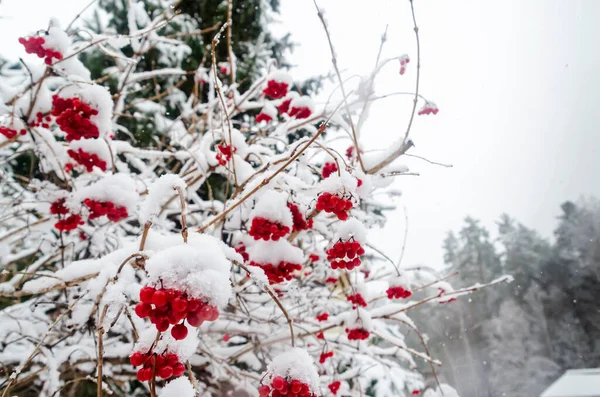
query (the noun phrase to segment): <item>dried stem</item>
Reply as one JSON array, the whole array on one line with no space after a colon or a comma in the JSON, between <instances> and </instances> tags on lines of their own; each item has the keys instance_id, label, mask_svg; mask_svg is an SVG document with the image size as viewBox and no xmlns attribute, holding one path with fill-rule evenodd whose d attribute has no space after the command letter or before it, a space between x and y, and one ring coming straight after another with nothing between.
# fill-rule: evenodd
<instances>
[{"instance_id":1,"label":"dried stem","mask_svg":"<svg viewBox=\"0 0 600 397\"><path fill-rule=\"evenodd\" d=\"M103 372L102 374L103 364L103 335L105 331L103 324L109 305L105 305L102 311L98 324L97 333L98 331L98 353L97 376L97 396L102 397L103 390L102 386Z\"/></svg>"},{"instance_id":2,"label":"dried stem","mask_svg":"<svg viewBox=\"0 0 600 397\"><path fill-rule=\"evenodd\" d=\"M343 96L343 100L347 117L352 131L352 136L359 163L363 172L366 172L362 159L358 142L357 134L352 117L350 112L346 94L343 80L340 73L337 63L337 59L333 45L327 25L323 15L317 4L316 0L313 0L320 20L322 24L326 34L329 45L332 58L332 63L336 73L341 91Z\"/></svg>"},{"instance_id":3,"label":"dried stem","mask_svg":"<svg viewBox=\"0 0 600 397\"><path fill-rule=\"evenodd\" d=\"M186 203L182 189L179 187L174 188L177 192L180 200L181 210L181 216L182 230L181 232L184 243L188 243L188 231L185 210L186 212Z\"/></svg>"}]
</instances>

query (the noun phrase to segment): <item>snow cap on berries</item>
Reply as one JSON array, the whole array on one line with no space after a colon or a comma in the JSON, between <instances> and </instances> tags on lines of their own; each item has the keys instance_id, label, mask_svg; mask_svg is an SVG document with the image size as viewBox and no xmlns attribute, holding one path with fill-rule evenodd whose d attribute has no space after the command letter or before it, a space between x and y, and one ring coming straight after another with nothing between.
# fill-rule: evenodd
<instances>
[{"instance_id":1,"label":"snow cap on berries","mask_svg":"<svg viewBox=\"0 0 600 397\"><path fill-rule=\"evenodd\" d=\"M113 126L112 122L113 102L110 92L103 86L95 84L86 84L78 83L76 84L68 85L60 91L59 98L78 98L93 109L97 110L98 114L90 116L90 121L98 128L101 138L109 138L113 133Z\"/></svg>"},{"instance_id":2,"label":"snow cap on berries","mask_svg":"<svg viewBox=\"0 0 600 397\"><path fill-rule=\"evenodd\" d=\"M312 99L308 96L303 95L303 96L292 99L290 103L289 108L288 114L292 117L296 117L298 119L302 119L310 117L310 115L314 113L314 103Z\"/></svg>"},{"instance_id":3,"label":"snow cap on berries","mask_svg":"<svg viewBox=\"0 0 600 397\"><path fill-rule=\"evenodd\" d=\"M66 204L69 208L78 209L85 199L90 199L103 202L111 202L117 205L125 207L129 214L133 213L137 204L139 197L135 189L135 182L128 174L118 173L119 174L109 175L101 179L94 183L79 189L72 193Z\"/></svg>"},{"instance_id":4,"label":"snow cap on berries","mask_svg":"<svg viewBox=\"0 0 600 397\"><path fill-rule=\"evenodd\" d=\"M268 190L258 198L254 209L250 212L250 218L264 218L270 221L282 224L284 226L293 227L293 219L292 214L287 205L287 199L288 195L286 193L277 191L271 189Z\"/></svg>"},{"instance_id":5,"label":"snow cap on berries","mask_svg":"<svg viewBox=\"0 0 600 397\"><path fill-rule=\"evenodd\" d=\"M301 381L309 386L311 393L319 395L319 378L317 370L312 357L304 349L298 348L294 348L278 355L268 364L266 377L267 383L271 383L272 379L279 376L288 379Z\"/></svg>"},{"instance_id":6,"label":"snow cap on berries","mask_svg":"<svg viewBox=\"0 0 600 397\"><path fill-rule=\"evenodd\" d=\"M193 386L190 382L188 378L184 376L180 376L168 382L158 393L158 397L196 397L196 392Z\"/></svg>"},{"instance_id":7,"label":"snow cap on berries","mask_svg":"<svg viewBox=\"0 0 600 397\"><path fill-rule=\"evenodd\" d=\"M269 102L266 102L261 110L261 111L256 117L256 121L259 122L264 121L269 122L277 118L277 110L274 105Z\"/></svg>"},{"instance_id":8,"label":"snow cap on berries","mask_svg":"<svg viewBox=\"0 0 600 397\"><path fill-rule=\"evenodd\" d=\"M217 239L206 235L200 241L196 240L193 244L182 244L165 249L152 256L147 262L145 267L151 284L165 288L170 288L187 293L191 298L207 299L209 304L221 307L226 304L232 293L231 283L229 277L231 264L223 252Z\"/></svg>"},{"instance_id":9,"label":"snow cap on berries","mask_svg":"<svg viewBox=\"0 0 600 397\"><path fill-rule=\"evenodd\" d=\"M277 241L267 241L259 240L250 247L246 248L251 261L261 264L268 264L266 263L276 264L283 262L299 264L304 261L303 252L300 248L294 246L285 239L281 239Z\"/></svg>"},{"instance_id":10,"label":"snow cap on berries","mask_svg":"<svg viewBox=\"0 0 600 397\"><path fill-rule=\"evenodd\" d=\"M362 245L366 244L367 230L363 223L357 219L352 217L345 221L341 222L337 227L332 241L336 241L340 239L344 241L348 241L352 238L356 241Z\"/></svg>"},{"instance_id":11,"label":"snow cap on berries","mask_svg":"<svg viewBox=\"0 0 600 397\"><path fill-rule=\"evenodd\" d=\"M142 353L144 354L149 353L151 348L153 353L160 354L167 353L176 354L180 362L185 362L195 353L199 342L199 340L195 332L189 332L187 337L181 340L177 340L172 337L170 332L163 332L160 339L155 344L156 336L156 329L153 327L149 327L140 333L139 338L134 346L133 351Z\"/></svg>"}]
</instances>

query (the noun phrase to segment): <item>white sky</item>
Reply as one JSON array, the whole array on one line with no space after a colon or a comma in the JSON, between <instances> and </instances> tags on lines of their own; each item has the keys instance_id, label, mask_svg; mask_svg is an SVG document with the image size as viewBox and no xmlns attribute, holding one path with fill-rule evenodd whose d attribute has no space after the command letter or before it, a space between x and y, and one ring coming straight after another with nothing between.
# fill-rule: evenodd
<instances>
[{"instance_id":1,"label":"white sky","mask_svg":"<svg viewBox=\"0 0 600 397\"><path fill-rule=\"evenodd\" d=\"M409 238L404 260L405 266L420 263L438 267L442 260L441 244L447 230L459 228L466 214L482 219L490 228L503 211L550 237L561 202L585 195L600 195L600 159L598 155L600 114L596 107L600 102L600 53L597 48L600 37L600 0L506 0L498 2L475 0L415 0L422 50L422 94L439 104L440 112L437 116L418 116L411 133L416 146L411 152L432 160L455 165L450 170L413 159L408 163L421 177L400 177L395 184L405 193L399 203L407 206L409 217ZM409 2L396 0L320 0L319 5L325 10L341 67L348 75L368 73L374 62L382 30L389 23L388 42L383 55L392 56L408 53L412 61L406 74L399 77L396 63L385 71L377 86L379 93L413 90L416 58ZM293 77L302 78L330 71L330 54L312 0L282 0L282 25L278 29L290 31L298 46L291 59L299 65ZM16 37L46 26L48 17L56 15L65 25L89 0L2 0L0 4L0 54L14 57L21 53ZM363 143L368 149L383 148L403 134L409 113L410 98L394 97L381 102L373 111L363 133ZM371 240L395 259L399 255L404 227L402 211L392 214L385 230L371 234Z\"/></svg>"}]
</instances>

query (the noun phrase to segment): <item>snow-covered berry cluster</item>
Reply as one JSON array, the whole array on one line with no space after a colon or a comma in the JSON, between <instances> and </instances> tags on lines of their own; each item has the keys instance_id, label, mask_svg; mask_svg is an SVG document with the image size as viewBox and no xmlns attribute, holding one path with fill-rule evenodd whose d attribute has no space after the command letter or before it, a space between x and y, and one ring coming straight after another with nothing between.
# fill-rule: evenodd
<instances>
[{"instance_id":1,"label":"snow-covered berry cluster","mask_svg":"<svg viewBox=\"0 0 600 397\"><path fill-rule=\"evenodd\" d=\"M158 289L147 286L140 289L140 303L136 304L135 311L140 318L148 317L155 326L158 331L163 332L167 330L170 325L174 325L171 330L171 334L175 340L179 340L184 339L187 335L188 331L186 326L182 322L187 320L188 324L193 327L198 327L205 321L215 321L219 316L219 311L217 307L208 304L198 299L189 298L186 293L172 289L168 289L162 288Z\"/></svg>"},{"instance_id":2,"label":"snow-covered berry cluster","mask_svg":"<svg viewBox=\"0 0 600 397\"><path fill-rule=\"evenodd\" d=\"M93 108L88 104L84 103L80 98L75 97L67 98L63 98L57 95L53 95L52 100L53 107L50 115L56 117L55 122L66 135L65 138L68 141L83 139L99 138L100 134L97 126L91 121L90 117L98 115L98 110Z\"/></svg>"},{"instance_id":3,"label":"snow-covered berry cluster","mask_svg":"<svg viewBox=\"0 0 600 397\"><path fill-rule=\"evenodd\" d=\"M293 231L299 231L311 229L313 226L313 219L306 220L300 211L299 207L296 204L288 202L287 206L292 213L293 221ZM318 260L318 255L317 258Z\"/></svg>"},{"instance_id":4,"label":"snow-covered berry cluster","mask_svg":"<svg viewBox=\"0 0 600 397\"><path fill-rule=\"evenodd\" d=\"M345 330L348 340L365 340L369 338L370 334L370 332L363 328L357 328L349 329L351 328L346 328Z\"/></svg>"},{"instance_id":5,"label":"snow-covered berry cluster","mask_svg":"<svg viewBox=\"0 0 600 397\"><path fill-rule=\"evenodd\" d=\"M85 206L89 208L89 214L88 219L92 220L100 217L106 215L108 219L114 222L117 222L127 217L128 215L127 208L123 206L118 205L110 201L103 201L95 200L87 198L83 202Z\"/></svg>"},{"instance_id":6,"label":"snow-covered berry cluster","mask_svg":"<svg viewBox=\"0 0 600 397\"><path fill-rule=\"evenodd\" d=\"M291 379L287 380L279 376L273 379L270 385L263 385L259 387L259 397L281 397L285 396L294 397L308 397L315 396L310 390L309 386L297 379Z\"/></svg>"},{"instance_id":7,"label":"snow-covered berry cluster","mask_svg":"<svg viewBox=\"0 0 600 397\"><path fill-rule=\"evenodd\" d=\"M426 101L424 105L421 108L418 113L418 115L429 115L431 114L436 115L439 111L439 110L436 104L430 101Z\"/></svg>"},{"instance_id":8,"label":"snow-covered berry cluster","mask_svg":"<svg viewBox=\"0 0 600 397\"><path fill-rule=\"evenodd\" d=\"M332 194L328 192L325 192L320 194L317 200L316 207L317 211L324 211L328 213L333 213L341 220L346 220L348 217L348 211L353 208L353 203L349 196L348 198L344 195Z\"/></svg>"},{"instance_id":9,"label":"snow-covered berry cluster","mask_svg":"<svg viewBox=\"0 0 600 397\"><path fill-rule=\"evenodd\" d=\"M270 284L278 284L287 281L291 280L295 277L294 274L296 272L302 270L302 265L297 263L291 263L283 261L279 262L275 264L267 263L258 263L251 260L250 265L260 267L264 272L268 279Z\"/></svg>"},{"instance_id":10,"label":"snow-covered berry cluster","mask_svg":"<svg viewBox=\"0 0 600 397\"><path fill-rule=\"evenodd\" d=\"M408 298L412 296L412 292L409 290L404 289L402 286L398 286L394 287L389 287L386 291L386 292L388 299L404 299Z\"/></svg>"},{"instance_id":11,"label":"snow-covered berry cluster","mask_svg":"<svg viewBox=\"0 0 600 397\"><path fill-rule=\"evenodd\" d=\"M105 172L107 168L107 163L105 160L101 159L99 155L95 153L90 153L80 148L76 150L72 149L67 150L68 155L77 163L83 166L88 172L92 172L94 167L96 167ZM72 164L69 168L66 168L67 172L68 172L73 168Z\"/></svg>"},{"instance_id":12,"label":"snow-covered berry cluster","mask_svg":"<svg viewBox=\"0 0 600 397\"><path fill-rule=\"evenodd\" d=\"M327 359L332 357L334 356L334 352L332 351L328 351L330 352L324 352L320 354L319 361L320 364L324 364L327 360Z\"/></svg>"},{"instance_id":13,"label":"snow-covered berry cluster","mask_svg":"<svg viewBox=\"0 0 600 397\"><path fill-rule=\"evenodd\" d=\"M46 46L46 38L39 36L32 36L28 38L22 37L18 39L19 43L23 45L27 54L34 54L43 59L47 65L51 65L54 61L53 59L60 60L64 57L60 52Z\"/></svg>"},{"instance_id":14,"label":"snow-covered berry cluster","mask_svg":"<svg viewBox=\"0 0 600 397\"><path fill-rule=\"evenodd\" d=\"M409 56L405 54L400 57L400 69L399 73L400 75L404 75L406 71L407 65L410 61L410 60Z\"/></svg>"}]
</instances>

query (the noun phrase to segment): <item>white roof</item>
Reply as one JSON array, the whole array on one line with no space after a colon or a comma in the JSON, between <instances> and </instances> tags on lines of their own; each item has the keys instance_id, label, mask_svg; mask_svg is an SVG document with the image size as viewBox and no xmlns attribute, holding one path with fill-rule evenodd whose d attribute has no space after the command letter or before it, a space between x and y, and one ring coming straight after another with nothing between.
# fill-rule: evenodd
<instances>
[{"instance_id":1,"label":"white roof","mask_svg":"<svg viewBox=\"0 0 600 397\"><path fill-rule=\"evenodd\" d=\"M596 369L583 369L569 370L566 372L543 392L539 397L600 397L600 368Z\"/></svg>"}]
</instances>

